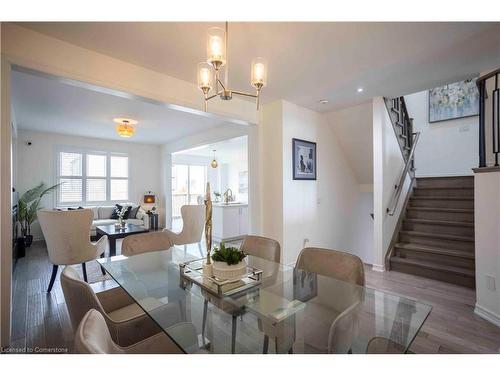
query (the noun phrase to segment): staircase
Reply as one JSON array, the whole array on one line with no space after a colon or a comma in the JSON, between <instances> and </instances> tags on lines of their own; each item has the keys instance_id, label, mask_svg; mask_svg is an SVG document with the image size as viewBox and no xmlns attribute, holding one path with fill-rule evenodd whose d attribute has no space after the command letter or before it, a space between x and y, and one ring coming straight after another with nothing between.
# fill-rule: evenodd
<instances>
[{"instance_id":1,"label":"staircase","mask_svg":"<svg viewBox=\"0 0 500 375\"><path fill-rule=\"evenodd\" d=\"M445 177L417 178L415 185L403 218L402 226L390 257L390 265L392 270L418 275L469 287L475 287L474 232L474 181L472 176L462 176L458 177Z\"/></svg>"}]
</instances>

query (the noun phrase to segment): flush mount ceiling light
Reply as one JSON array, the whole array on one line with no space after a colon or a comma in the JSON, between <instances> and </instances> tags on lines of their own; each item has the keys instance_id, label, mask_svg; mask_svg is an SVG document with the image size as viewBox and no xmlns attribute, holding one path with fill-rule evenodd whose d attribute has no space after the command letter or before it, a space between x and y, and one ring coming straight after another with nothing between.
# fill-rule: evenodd
<instances>
[{"instance_id":1,"label":"flush mount ceiling light","mask_svg":"<svg viewBox=\"0 0 500 375\"><path fill-rule=\"evenodd\" d=\"M255 94L233 90L228 87L228 70L229 72L227 47L228 43L228 21L225 24L225 30L221 28L215 27L209 28L207 35L207 60L198 64L198 87L203 92L205 112L207 109L207 105L208 101L218 96L222 100L231 100L233 94L243 96L255 98L258 111L260 104L260 93L262 88L266 86L267 82L267 65L265 59L258 57L253 59L251 67L251 84L257 90ZM220 77L222 68L224 68L224 83L221 81ZM211 89L215 89L213 94L209 96Z\"/></svg>"},{"instance_id":2,"label":"flush mount ceiling light","mask_svg":"<svg viewBox=\"0 0 500 375\"><path fill-rule=\"evenodd\" d=\"M218 163L216 159L216 155L215 154L216 150L213 150L213 155L214 153L213 160L211 162L211 167L215 169L216 168L218 167Z\"/></svg>"},{"instance_id":3,"label":"flush mount ceiling light","mask_svg":"<svg viewBox=\"0 0 500 375\"><path fill-rule=\"evenodd\" d=\"M356 89L358 90L356 91L359 93L361 93L365 90L361 87L360 87Z\"/></svg>"},{"instance_id":4,"label":"flush mount ceiling light","mask_svg":"<svg viewBox=\"0 0 500 375\"><path fill-rule=\"evenodd\" d=\"M128 138L133 136L135 132L135 127L133 126L137 124L137 121L131 119L123 118L117 118L113 119L113 121L118 124L116 128L117 133L122 137Z\"/></svg>"},{"instance_id":5,"label":"flush mount ceiling light","mask_svg":"<svg viewBox=\"0 0 500 375\"><path fill-rule=\"evenodd\" d=\"M327 104L329 101L326 99L322 99L318 101L320 102L318 103L323 104Z\"/></svg>"}]
</instances>

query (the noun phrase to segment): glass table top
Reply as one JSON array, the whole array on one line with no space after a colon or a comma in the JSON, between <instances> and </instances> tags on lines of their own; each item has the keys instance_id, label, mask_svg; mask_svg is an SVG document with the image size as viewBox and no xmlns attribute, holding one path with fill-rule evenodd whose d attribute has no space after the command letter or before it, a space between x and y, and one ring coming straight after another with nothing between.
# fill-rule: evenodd
<instances>
[{"instance_id":1,"label":"glass table top","mask_svg":"<svg viewBox=\"0 0 500 375\"><path fill-rule=\"evenodd\" d=\"M236 282L234 291L220 297L215 293L181 277L180 266L188 261L197 261L191 255L187 255L182 248L174 247L167 250L136 255L131 257L119 256L97 260L111 276L176 343L184 352L237 353L353 353L406 352L432 309L429 305L377 290L348 283L342 281L251 256L246 257L247 265L263 271L260 281L243 288ZM199 275L190 275L202 279L201 269Z\"/></svg>"}]
</instances>

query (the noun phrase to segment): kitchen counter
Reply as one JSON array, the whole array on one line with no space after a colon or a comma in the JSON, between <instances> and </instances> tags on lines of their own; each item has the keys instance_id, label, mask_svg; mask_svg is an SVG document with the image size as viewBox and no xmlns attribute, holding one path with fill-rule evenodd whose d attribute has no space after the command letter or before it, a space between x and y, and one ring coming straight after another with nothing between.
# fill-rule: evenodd
<instances>
[{"instance_id":1,"label":"kitchen counter","mask_svg":"<svg viewBox=\"0 0 500 375\"><path fill-rule=\"evenodd\" d=\"M217 203L213 203L213 237L215 241L219 242L242 238L248 234L248 203L239 202L228 204L220 202Z\"/></svg>"}]
</instances>

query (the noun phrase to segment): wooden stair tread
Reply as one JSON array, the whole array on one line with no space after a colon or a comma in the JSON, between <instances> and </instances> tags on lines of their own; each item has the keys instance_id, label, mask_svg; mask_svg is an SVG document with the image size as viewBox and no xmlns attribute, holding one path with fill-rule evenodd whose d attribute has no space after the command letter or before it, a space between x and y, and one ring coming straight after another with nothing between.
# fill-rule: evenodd
<instances>
[{"instance_id":1,"label":"wooden stair tread","mask_svg":"<svg viewBox=\"0 0 500 375\"><path fill-rule=\"evenodd\" d=\"M428 211L433 212L441 212L460 213L474 213L474 209L462 208L454 208L434 207L407 207L408 210Z\"/></svg>"},{"instance_id":2,"label":"wooden stair tread","mask_svg":"<svg viewBox=\"0 0 500 375\"><path fill-rule=\"evenodd\" d=\"M400 233L412 236L428 237L441 239L450 240L469 242L474 242L474 237L461 236L449 234L436 233L424 232L413 231L409 231L402 230Z\"/></svg>"},{"instance_id":3,"label":"wooden stair tread","mask_svg":"<svg viewBox=\"0 0 500 375\"><path fill-rule=\"evenodd\" d=\"M436 187L422 186L423 187L417 186L413 189L418 190L435 190L433 189L439 190L443 190L447 189L454 190L461 190L465 189L470 190L474 190L474 188L472 187L454 186L444 187L440 186Z\"/></svg>"},{"instance_id":4,"label":"wooden stair tread","mask_svg":"<svg viewBox=\"0 0 500 375\"><path fill-rule=\"evenodd\" d=\"M395 256L390 258L391 262L409 265L433 270L443 272L453 273L472 278L475 277L475 270L459 267L446 265L425 261L418 259L401 258Z\"/></svg>"},{"instance_id":5,"label":"wooden stair tread","mask_svg":"<svg viewBox=\"0 0 500 375\"><path fill-rule=\"evenodd\" d=\"M410 198L410 200L460 200L473 201L475 197L465 197L459 196L455 197L445 196L427 196L415 195Z\"/></svg>"},{"instance_id":6,"label":"wooden stair tread","mask_svg":"<svg viewBox=\"0 0 500 375\"><path fill-rule=\"evenodd\" d=\"M395 244L396 248L408 250L412 250L429 253L445 255L460 257L460 258L475 259L475 256L473 252L461 250L443 248L425 245L409 243L400 242Z\"/></svg>"},{"instance_id":7,"label":"wooden stair tread","mask_svg":"<svg viewBox=\"0 0 500 375\"><path fill-rule=\"evenodd\" d=\"M405 218L405 222L412 223L426 224L435 225L455 226L470 227L474 227L474 222L456 221L441 220L427 219Z\"/></svg>"}]
</instances>

